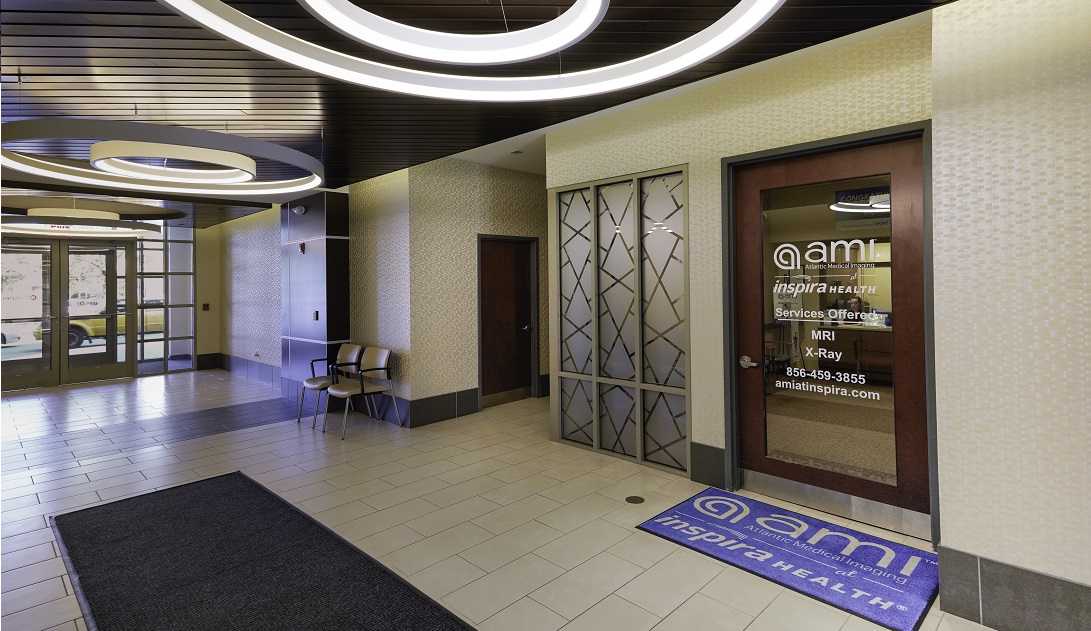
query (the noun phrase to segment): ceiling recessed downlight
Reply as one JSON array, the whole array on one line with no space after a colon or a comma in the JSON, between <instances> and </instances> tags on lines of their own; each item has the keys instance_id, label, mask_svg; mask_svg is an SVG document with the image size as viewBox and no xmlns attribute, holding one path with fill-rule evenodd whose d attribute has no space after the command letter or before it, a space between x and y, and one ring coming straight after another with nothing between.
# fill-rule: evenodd
<instances>
[{"instance_id":1,"label":"ceiling recessed downlight","mask_svg":"<svg viewBox=\"0 0 1091 631\"><path fill-rule=\"evenodd\" d=\"M540 25L512 32L472 35L441 32L416 28L383 18L360 7L347 0L299 0L305 7L329 26L360 42L407 57L444 63L475 65L492 65L516 62L543 57L564 49L583 38L600 23L609 3L605 0L576 0L570 8L556 18Z\"/></svg>"},{"instance_id":2,"label":"ceiling recessed downlight","mask_svg":"<svg viewBox=\"0 0 1091 631\"><path fill-rule=\"evenodd\" d=\"M418 71L382 64L343 54L295 37L248 16L218 0L159 0L164 4L201 25L251 49L300 68L353 84L412 95L468 101L506 102L539 101L579 97L616 91L663 78L702 62L727 49L755 30L783 4L784 0L742 0L723 17L704 30L672 46L633 60L590 70L562 74L519 77L466 76Z\"/></svg>"}]
</instances>

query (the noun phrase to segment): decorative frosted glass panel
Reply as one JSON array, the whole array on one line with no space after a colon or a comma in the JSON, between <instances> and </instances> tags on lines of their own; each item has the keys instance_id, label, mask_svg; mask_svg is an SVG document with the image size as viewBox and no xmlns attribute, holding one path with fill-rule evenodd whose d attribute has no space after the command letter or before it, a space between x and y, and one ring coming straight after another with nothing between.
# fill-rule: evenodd
<instances>
[{"instance_id":1,"label":"decorative frosted glass panel","mask_svg":"<svg viewBox=\"0 0 1091 631\"><path fill-rule=\"evenodd\" d=\"M636 456L636 408L635 389L621 386L600 384L600 429L600 445L602 449L629 456Z\"/></svg>"},{"instance_id":2,"label":"decorative frosted glass panel","mask_svg":"<svg viewBox=\"0 0 1091 631\"><path fill-rule=\"evenodd\" d=\"M590 188L563 193L559 197L560 237L560 309L561 371L590 374L592 369L592 341L591 337L593 278L591 234L591 223L592 217Z\"/></svg>"},{"instance_id":3,"label":"decorative frosted glass panel","mask_svg":"<svg viewBox=\"0 0 1091 631\"><path fill-rule=\"evenodd\" d=\"M685 316L685 270L683 256L685 251L683 179L681 172L641 180L641 207L643 334L644 382L681 387L685 387L686 323Z\"/></svg>"},{"instance_id":4,"label":"decorative frosted glass panel","mask_svg":"<svg viewBox=\"0 0 1091 631\"><path fill-rule=\"evenodd\" d=\"M686 439L687 435L686 412L686 397L681 395L650 391L644 391L644 456L645 460L686 471Z\"/></svg>"},{"instance_id":5,"label":"decorative frosted glass panel","mask_svg":"<svg viewBox=\"0 0 1091 631\"><path fill-rule=\"evenodd\" d=\"M593 423L592 386L591 382L561 377L560 381L561 397L562 437L588 446L593 446Z\"/></svg>"},{"instance_id":6,"label":"decorative frosted glass panel","mask_svg":"<svg viewBox=\"0 0 1091 631\"><path fill-rule=\"evenodd\" d=\"M627 181L598 188L599 315L599 328L598 335L600 371L601 376L630 380L636 378L635 357L637 341L637 323L635 309L635 274L633 186L632 181Z\"/></svg>"}]
</instances>

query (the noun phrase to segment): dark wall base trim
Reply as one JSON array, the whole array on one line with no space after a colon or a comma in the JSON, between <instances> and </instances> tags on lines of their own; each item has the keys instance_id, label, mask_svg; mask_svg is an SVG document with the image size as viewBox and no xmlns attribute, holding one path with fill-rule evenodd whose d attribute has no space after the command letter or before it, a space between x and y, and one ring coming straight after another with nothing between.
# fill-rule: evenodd
<instances>
[{"instance_id":1,"label":"dark wall base trim","mask_svg":"<svg viewBox=\"0 0 1091 631\"><path fill-rule=\"evenodd\" d=\"M726 488L725 467L725 448L717 447L691 442L690 449L690 458L691 480L717 488Z\"/></svg>"},{"instance_id":2,"label":"dark wall base trim","mask_svg":"<svg viewBox=\"0 0 1091 631\"><path fill-rule=\"evenodd\" d=\"M194 366L195 370L203 370L221 368L221 353L211 353L209 354L200 354L196 356Z\"/></svg>"},{"instance_id":3,"label":"dark wall base trim","mask_svg":"<svg viewBox=\"0 0 1091 631\"><path fill-rule=\"evenodd\" d=\"M219 358L218 367L233 373L242 375L255 380L275 386L281 386L281 368L244 358L237 357L226 354L218 354Z\"/></svg>"},{"instance_id":4,"label":"dark wall base trim","mask_svg":"<svg viewBox=\"0 0 1091 631\"><path fill-rule=\"evenodd\" d=\"M550 396L550 374L539 375L539 384L538 397L542 398Z\"/></svg>"},{"instance_id":5,"label":"dark wall base trim","mask_svg":"<svg viewBox=\"0 0 1091 631\"><path fill-rule=\"evenodd\" d=\"M940 591L940 607L944 611L1000 631L1035 631L1046 629L1053 631L1074 631L1091 629L1091 587L944 547L939 545Z\"/></svg>"}]
</instances>

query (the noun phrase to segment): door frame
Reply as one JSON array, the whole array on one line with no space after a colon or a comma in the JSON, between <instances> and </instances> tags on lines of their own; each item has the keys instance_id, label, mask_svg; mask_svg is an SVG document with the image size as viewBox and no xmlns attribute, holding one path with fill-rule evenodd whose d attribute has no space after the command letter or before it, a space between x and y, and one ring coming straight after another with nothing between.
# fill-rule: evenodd
<instances>
[{"instance_id":1,"label":"door frame","mask_svg":"<svg viewBox=\"0 0 1091 631\"><path fill-rule=\"evenodd\" d=\"M136 290L136 239L62 237L23 235L4 235L4 241L49 245L52 259L51 268L51 312L51 335L56 331L65 331L64 336L57 339L66 339L69 322L72 318L69 310L68 297L71 293L69 285L69 250L71 245L88 246L125 247L126 289ZM48 387L88 382L83 377L93 374L99 366L71 367L67 361L69 356L67 344L52 343L50 350L50 371L5 377L5 390ZM136 377L136 338L135 325L126 328L126 351L124 363L116 362L110 366L125 366L125 370L116 369L94 380ZM111 288L116 307L117 296L116 287L117 278L116 271L112 278L107 276L107 291ZM118 314L115 308L113 326L117 326ZM11 388L6 387L13 379L16 385Z\"/></svg>"},{"instance_id":2,"label":"door frame","mask_svg":"<svg viewBox=\"0 0 1091 631\"><path fill-rule=\"evenodd\" d=\"M724 374L725 420L725 489L736 490L743 485L739 436L740 426L740 410L737 386L740 368L737 363L737 271L734 263L736 254L735 241L736 236L735 171L742 167L761 163L878 144L912 138L921 138L923 153L922 177L923 193L922 244L924 299L924 374L926 401L927 447L931 534L933 544L937 544L940 538L935 371L935 347L932 236L932 199L931 120L917 122L724 158L721 162L723 253Z\"/></svg>"},{"instance_id":3,"label":"door frame","mask_svg":"<svg viewBox=\"0 0 1091 631\"><path fill-rule=\"evenodd\" d=\"M530 365L531 363L531 398L540 398L540 349L541 341L539 317L540 302L539 287L539 237L486 234L478 233L477 238L477 351L478 358L477 385L478 406L480 409L483 398L482 388L484 359L483 355L482 308L482 241L501 241L531 244L531 315L532 339Z\"/></svg>"}]
</instances>

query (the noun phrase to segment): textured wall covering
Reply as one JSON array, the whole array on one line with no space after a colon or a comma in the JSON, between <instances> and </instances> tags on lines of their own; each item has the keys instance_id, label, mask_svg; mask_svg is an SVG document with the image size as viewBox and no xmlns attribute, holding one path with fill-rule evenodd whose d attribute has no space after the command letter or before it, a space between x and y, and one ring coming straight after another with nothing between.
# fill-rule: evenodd
<instances>
[{"instance_id":1,"label":"textured wall covering","mask_svg":"<svg viewBox=\"0 0 1091 631\"><path fill-rule=\"evenodd\" d=\"M281 366L281 266L279 209L275 208L231 221L220 225L221 290L223 307L221 337L222 353L277 367Z\"/></svg>"},{"instance_id":2,"label":"textured wall covering","mask_svg":"<svg viewBox=\"0 0 1091 631\"><path fill-rule=\"evenodd\" d=\"M1012 1L965 0L938 8L934 16L934 235L937 392L942 533L945 546L1091 585L1091 548L1085 545L1087 517L1091 516L1091 422L1091 395L1086 370L1091 361L1087 332L1091 323L1091 277L1076 263L1091 243L1091 154L1087 149L1091 140L1091 4L1084 0Z\"/></svg>"},{"instance_id":3,"label":"textured wall covering","mask_svg":"<svg viewBox=\"0 0 1091 631\"><path fill-rule=\"evenodd\" d=\"M413 399L424 398L478 387L477 234L540 237L539 245L540 369L543 374L548 372L548 342L545 338L548 302L546 203L545 184L541 176L450 158L409 168L410 214L410 274Z\"/></svg>"},{"instance_id":4,"label":"textured wall covering","mask_svg":"<svg viewBox=\"0 0 1091 631\"><path fill-rule=\"evenodd\" d=\"M761 64L736 74L737 78L625 112L603 116L547 134L547 184L551 188L683 164L689 164L690 298L692 337L692 381L691 420L694 442L724 446L723 293L721 249L722 222L720 160L725 157L927 119L931 113L931 69L928 15L923 15L821 47Z\"/></svg>"},{"instance_id":5,"label":"textured wall covering","mask_svg":"<svg viewBox=\"0 0 1091 631\"><path fill-rule=\"evenodd\" d=\"M403 170L355 184L349 190L350 263L350 325L351 339L360 343L388 348L393 351L392 364L397 396L410 399L412 391L410 336L409 188L409 170Z\"/></svg>"},{"instance_id":6,"label":"textured wall covering","mask_svg":"<svg viewBox=\"0 0 1091 631\"><path fill-rule=\"evenodd\" d=\"M194 297L195 309L195 351L198 355L220 353L222 349L221 339L222 317L224 310L221 287L221 250L219 226L194 230L195 260ZM202 311L201 306L204 302L209 304L209 311Z\"/></svg>"}]
</instances>

